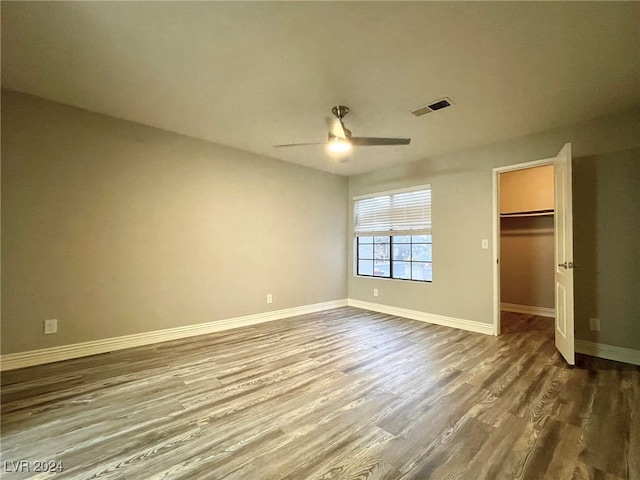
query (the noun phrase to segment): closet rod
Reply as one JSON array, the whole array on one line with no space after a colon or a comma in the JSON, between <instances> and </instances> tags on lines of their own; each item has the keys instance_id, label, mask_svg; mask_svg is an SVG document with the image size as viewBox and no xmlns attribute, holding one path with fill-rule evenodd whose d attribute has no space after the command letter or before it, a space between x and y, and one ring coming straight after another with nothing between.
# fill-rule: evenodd
<instances>
[{"instance_id":1,"label":"closet rod","mask_svg":"<svg viewBox=\"0 0 640 480\"><path fill-rule=\"evenodd\" d=\"M502 213L499 215L503 218L516 217L520 217L543 216L550 216L554 215L554 210L542 210L540 211L519 212L509 213Z\"/></svg>"}]
</instances>

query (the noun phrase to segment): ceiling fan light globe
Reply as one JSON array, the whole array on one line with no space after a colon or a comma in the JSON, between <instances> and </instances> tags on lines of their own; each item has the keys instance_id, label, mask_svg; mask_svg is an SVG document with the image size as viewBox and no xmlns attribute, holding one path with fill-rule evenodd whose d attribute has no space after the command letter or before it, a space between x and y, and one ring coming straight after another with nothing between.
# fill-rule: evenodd
<instances>
[{"instance_id":1,"label":"ceiling fan light globe","mask_svg":"<svg viewBox=\"0 0 640 480\"><path fill-rule=\"evenodd\" d=\"M351 150L352 146L350 142L344 139L338 139L331 140L328 145L329 150L335 153L343 153Z\"/></svg>"}]
</instances>

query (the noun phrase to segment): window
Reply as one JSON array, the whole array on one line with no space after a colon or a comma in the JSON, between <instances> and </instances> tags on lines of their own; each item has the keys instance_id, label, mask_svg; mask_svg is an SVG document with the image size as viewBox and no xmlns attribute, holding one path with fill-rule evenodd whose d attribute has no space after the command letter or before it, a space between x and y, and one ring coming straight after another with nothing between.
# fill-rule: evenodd
<instances>
[{"instance_id":1,"label":"window","mask_svg":"<svg viewBox=\"0 0 640 480\"><path fill-rule=\"evenodd\" d=\"M355 229L357 260L357 275L432 282L431 192L430 185L420 187L354 198Z\"/></svg>"}]
</instances>

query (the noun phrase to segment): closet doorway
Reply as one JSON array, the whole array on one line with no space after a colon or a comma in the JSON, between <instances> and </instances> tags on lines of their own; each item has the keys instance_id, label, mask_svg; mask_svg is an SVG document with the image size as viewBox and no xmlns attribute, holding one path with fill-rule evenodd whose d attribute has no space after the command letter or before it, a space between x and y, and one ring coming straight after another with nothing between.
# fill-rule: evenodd
<instances>
[{"instance_id":1,"label":"closet doorway","mask_svg":"<svg viewBox=\"0 0 640 480\"><path fill-rule=\"evenodd\" d=\"M500 281L501 311L555 318L554 275L554 191L553 164L527 168L499 173L500 209Z\"/></svg>"},{"instance_id":2,"label":"closet doorway","mask_svg":"<svg viewBox=\"0 0 640 480\"><path fill-rule=\"evenodd\" d=\"M571 144L566 144L556 157L512 166L493 169L494 215L494 334L499 335L501 331L501 312L509 312L555 318L554 327L555 345L569 364L575 364L573 302L573 247L571 173Z\"/></svg>"}]
</instances>

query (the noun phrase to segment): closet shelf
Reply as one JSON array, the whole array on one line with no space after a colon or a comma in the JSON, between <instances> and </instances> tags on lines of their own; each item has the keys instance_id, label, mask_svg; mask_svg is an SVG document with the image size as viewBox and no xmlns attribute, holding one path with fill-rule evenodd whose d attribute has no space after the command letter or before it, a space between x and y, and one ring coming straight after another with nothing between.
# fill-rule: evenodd
<instances>
[{"instance_id":1,"label":"closet shelf","mask_svg":"<svg viewBox=\"0 0 640 480\"><path fill-rule=\"evenodd\" d=\"M522 217L546 216L554 216L554 210L550 210L526 211L521 212L503 213L499 214L501 218Z\"/></svg>"}]
</instances>

